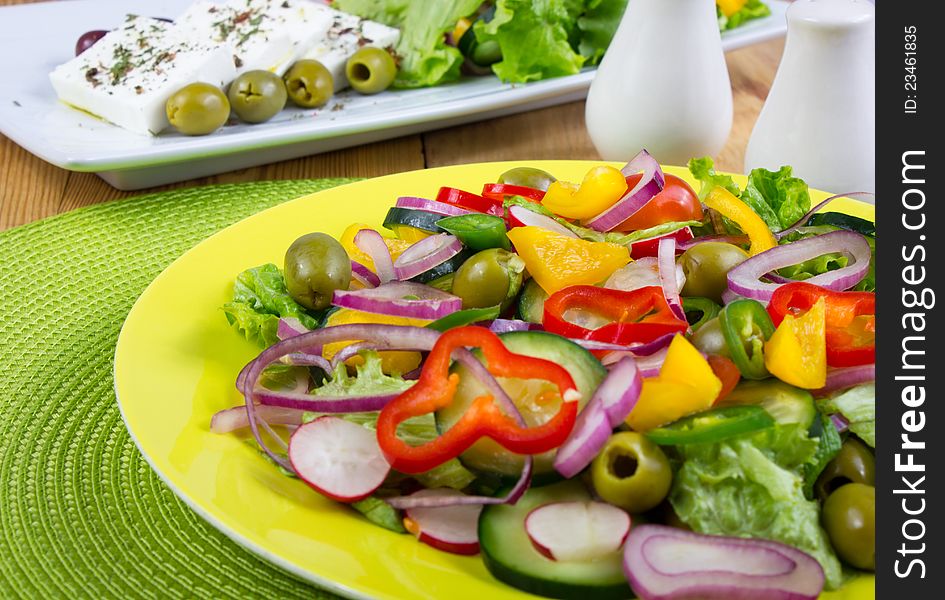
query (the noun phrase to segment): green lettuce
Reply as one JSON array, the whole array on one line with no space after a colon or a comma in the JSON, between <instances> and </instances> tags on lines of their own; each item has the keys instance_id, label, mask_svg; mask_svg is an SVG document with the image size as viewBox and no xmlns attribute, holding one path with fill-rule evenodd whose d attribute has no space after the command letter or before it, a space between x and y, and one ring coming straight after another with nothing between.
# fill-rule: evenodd
<instances>
[{"instance_id":1,"label":"green lettuce","mask_svg":"<svg viewBox=\"0 0 945 600\"><path fill-rule=\"evenodd\" d=\"M444 35L455 27L458 20L475 12L481 4L481 0L438 0L434 2L411 2L405 12L399 41L394 50L400 59L398 73L394 83L394 87L411 88L431 86L458 79L464 58L457 48L445 44Z\"/></svg>"},{"instance_id":2,"label":"green lettuce","mask_svg":"<svg viewBox=\"0 0 945 600\"><path fill-rule=\"evenodd\" d=\"M791 166L782 166L777 172L761 168L753 169L750 173L746 187L740 198L758 214L772 230L777 231L787 228L796 222L810 210L811 203L807 184L802 180L793 176Z\"/></svg>"},{"instance_id":3,"label":"green lettuce","mask_svg":"<svg viewBox=\"0 0 945 600\"><path fill-rule=\"evenodd\" d=\"M815 430L813 437L818 440L817 449L812 460L805 464L804 471L804 487L805 495L808 499L813 498L813 488L817 479L829 463L841 449L842 441L839 433L829 417L820 413L812 428Z\"/></svg>"},{"instance_id":4,"label":"green lettuce","mask_svg":"<svg viewBox=\"0 0 945 600\"><path fill-rule=\"evenodd\" d=\"M837 588L842 582L841 566L820 523L820 509L816 501L808 500L804 490L804 471L817 460L818 440L808 438L806 428L799 425L780 425L764 431L714 444L695 444L676 447L682 459L670 495L670 501L679 517L697 532L711 534L771 539L797 547L817 559L823 567L828 588Z\"/></svg>"},{"instance_id":5,"label":"green lettuce","mask_svg":"<svg viewBox=\"0 0 945 600\"><path fill-rule=\"evenodd\" d=\"M401 28L405 20L405 15L412 0L334 0L332 6L338 10L357 15L363 18L379 22L392 27Z\"/></svg>"},{"instance_id":6,"label":"green lettuce","mask_svg":"<svg viewBox=\"0 0 945 600\"><path fill-rule=\"evenodd\" d=\"M502 50L502 60L492 66L493 71L503 81L519 83L578 73L586 59L573 48L572 41L577 43L581 34L577 22L584 9L584 0L497 0L495 15L488 23L483 20L474 23L474 31L478 42L496 41Z\"/></svg>"},{"instance_id":7,"label":"green lettuce","mask_svg":"<svg viewBox=\"0 0 945 600\"><path fill-rule=\"evenodd\" d=\"M720 31L724 31L733 29L742 25L749 20L765 17L771 15L771 10L765 3L760 0L748 0L744 6L737 12L727 18L720 10L717 11Z\"/></svg>"},{"instance_id":8,"label":"green lettuce","mask_svg":"<svg viewBox=\"0 0 945 600\"><path fill-rule=\"evenodd\" d=\"M610 44L627 6L628 0L588 0L585 13L579 18L577 23L581 34L578 49L589 65L599 63Z\"/></svg>"},{"instance_id":9,"label":"green lettuce","mask_svg":"<svg viewBox=\"0 0 945 600\"><path fill-rule=\"evenodd\" d=\"M795 280L804 280L814 276L845 267L848 262L848 258L840 253L829 253L803 262L798 264L780 269L778 273L783 276Z\"/></svg>"},{"instance_id":10,"label":"green lettuce","mask_svg":"<svg viewBox=\"0 0 945 600\"><path fill-rule=\"evenodd\" d=\"M833 397L819 401L819 408L827 414L839 413L849 421L849 430L854 433L870 446L875 448L875 383L870 383L852 388Z\"/></svg>"},{"instance_id":11,"label":"green lettuce","mask_svg":"<svg viewBox=\"0 0 945 600\"><path fill-rule=\"evenodd\" d=\"M276 333L279 319L290 317L298 319L306 328L313 329L318 326L318 321L306 311L304 307L294 301L287 291L284 278L278 267L272 264L267 264L241 272L235 281L232 301L224 304L223 310L228 322L235 327L249 340L263 347L268 347L278 341Z\"/></svg>"},{"instance_id":12,"label":"green lettuce","mask_svg":"<svg viewBox=\"0 0 945 600\"><path fill-rule=\"evenodd\" d=\"M376 351L369 350L359 353L364 360L362 364L356 366L354 375L349 374L347 366L343 363L339 363L335 368L330 379L320 386L311 391L313 395L323 397L340 397L388 394L399 394L412 386L416 382L404 380L399 374L386 375L382 370L382 360Z\"/></svg>"},{"instance_id":13,"label":"green lettuce","mask_svg":"<svg viewBox=\"0 0 945 600\"><path fill-rule=\"evenodd\" d=\"M399 512L383 499L373 495L358 501L350 504L350 506L362 514L370 521L386 529L399 533L407 533L400 518Z\"/></svg>"}]
</instances>

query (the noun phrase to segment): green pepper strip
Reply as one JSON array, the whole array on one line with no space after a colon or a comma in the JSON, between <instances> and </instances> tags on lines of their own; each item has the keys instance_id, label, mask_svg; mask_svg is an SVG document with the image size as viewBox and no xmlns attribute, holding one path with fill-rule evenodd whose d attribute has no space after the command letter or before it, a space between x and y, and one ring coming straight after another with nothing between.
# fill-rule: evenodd
<instances>
[{"instance_id":1,"label":"green pepper strip","mask_svg":"<svg viewBox=\"0 0 945 600\"><path fill-rule=\"evenodd\" d=\"M445 316L426 325L426 327L437 331L444 332L452 328L464 326L484 321L494 320L500 315L500 306L493 306L484 308L476 308L460 310Z\"/></svg>"},{"instance_id":2,"label":"green pepper strip","mask_svg":"<svg viewBox=\"0 0 945 600\"><path fill-rule=\"evenodd\" d=\"M508 250L512 247L506 232L505 222L501 217L484 214L468 214L459 216L447 217L437 221L438 226L459 238L462 243L473 250L483 250L493 248L500 248Z\"/></svg>"},{"instance_id":3,"label":"green pepper strip","mask_svg":"<svg viewBox=\"0 0 945 600\"><path fill-rule=\"evenodd\" d=\"M650 430L644 435L658 445L678 445L704 443L716 443L737 436L758 431L773 426L775 422L765 409L759 406L734 406L720 408L686 417L669 425Z\"/></svg>"},{"instance_id":4,"label":"green pepper strip","mask_svg":"<svg viewBox=\"0 0 945 600\"><path fill-rule=\"evenodd\" d=\"M708 321L717 316L721 310L721 306L710 299L702 297L683 297L682 302L683 308L690 325L693 332L697 330ZM696 313L700 315L696 320L694 315L691 318L690 313Z\"/></svg>"},{"instance_id":5,"label":"green pepper strip","mask_svg":"<svg viewBox=\"0 0 945 600\"><path fill-rule=\"evenodd\" d=\"M773 323L764 306L757 301L744 299L735 301L725 306L719 314L719 322L731 357L744 377L748 379L764 379L770 375L764 364L763 345L773 334L775 330Z\"/></svg>"}]
</instances>

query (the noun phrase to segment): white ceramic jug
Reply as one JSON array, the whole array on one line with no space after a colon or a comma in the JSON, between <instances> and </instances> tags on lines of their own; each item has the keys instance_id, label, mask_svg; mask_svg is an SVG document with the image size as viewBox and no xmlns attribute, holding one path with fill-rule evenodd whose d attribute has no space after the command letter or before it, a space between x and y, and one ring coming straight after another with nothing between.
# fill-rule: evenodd
<instances>
[{"instance_id":1,"label":"white ceramic jug","mask_svg":"<svg viewBox=\"0 0 945 600\"><path fill-rule=\"evenodd\" d=\"M813 187L836 193L859 191L875 191L875 7L869 0L797 0L787 9L788 32L783 56L767 100L752 133L746 152L745 172L757 167L776 169L782 165L792 165L795 174Z\"/></svg>"},{"instance_id":2,"label":"white ceramic jug","mask_svg":"<svg viewBox=\"0 0 945 600\"><path fill-rule=\"evenodd\" d=\"M589 134L599 153L607 160L627 161L644 147L661 163L684 165L692 157L717 154L725 144L732 124L732 93L721 42L714 0L630 0L614 38L598 69L588 94L585 117Z\"/></svg>"}]
</instances>

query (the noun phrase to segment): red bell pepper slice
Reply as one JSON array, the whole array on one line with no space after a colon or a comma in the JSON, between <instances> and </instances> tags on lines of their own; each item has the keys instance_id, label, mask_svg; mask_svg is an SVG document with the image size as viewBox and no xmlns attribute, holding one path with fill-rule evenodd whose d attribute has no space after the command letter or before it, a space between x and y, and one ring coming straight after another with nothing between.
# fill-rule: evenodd
<instances>
[{"instance_id":1,"label":"red bell pepper slice","mask_svg":"<svg viewBox=\"0 0 945 600\"><path fill-rule=\"evenodd\" d=\"M825 299L826 342L827 364L832 367L844 367L875 363L875 294L871 292L832 291L822 287L804 282L793 282L781 286L775 291L768 305L768 311L775 325L779 325L787 313L798 316L811 308L821 297Z\"/></svg>"},{"instance_id":2,"label":"red bell pepper slice","mask_svg":"<svg viewBox=\"0 0 945 600\"><path fill-rule=\"evenodd\" d=\"M503 201L501 198L497 200L483 197L476 194L455 188L445 186L440 188L435 200L462 208L495 216L504 217Z\"/></svg>"},{"instance_id":3,"label":"red bell pepper slice","mask_svg":"<svg viewBox=\"0 0 945 600\"><path fill-rule=\"evenodd\" d=\"M492 183L488 183L483 186L482 195L483 197L503 202L506 196L520 196L539 203L544 197L545 191L539 189L526 186Z\"/></svg>"},{"instance_id":4,"label":"red bell pepper slice","mask_svg":"<svg viewBox=\"0 0 945 600\"><path fill-rule=\"evenodd\" d=\"M630 291L615 290L587 285L579 285L565 288L551 295L544 304L543 325L546 331L568 337L627 345L634 343L645 343L669 333L684 333L688 328L688 323L675 316L666 301L661 288L657 286L649 286ZM586 311L612 321L598 328L589 329L565 319L567 311L576 309Z\"/></svg>"},{"instance_id":5,"label":"red bell pepper slice","mask_svg":"<svg viewBox=\"0 0 945 600\"><path fill-rule=\"evenodd\" d=\"M695 238L690 227L685 227L661 236L646 239L634 242L630 245L631 257L635 260L645 257L656 257L658 254L658 249L660 240L666 238L674 239L676 243L676 255L684 253L679 247L681 243L686 242Z\"/></svg>"},{"instance_id":6,"label":"red bell pepper slice","mask_svg":"<svg viewBox=\"0 0 945 600\"><path fill-rule=\"evenodd\" d=\"M390 402L381 410L377 424L377 438L382 451L393 469L408 474L425 472L461 454L480 438L489 437L511 452L522 454L538 454L560 446L570 434L576 420L579 395L573 380L567 370L553 362L510 352L496 334L483 327L468 326L451 329L442 334L427 357L417 383ZM448 373L453 350L467 346L480 347L488 369L494 376L548 380L556 385L563 400L558 413L543 425L524 428L503 412L490 395L477 397L458 422L434 440L418 446L410 446L397 437L396 431L399 424L412 417L429 413L449 405L453 399L459 380L459 375Z\"/></svg>"}]
</instances>

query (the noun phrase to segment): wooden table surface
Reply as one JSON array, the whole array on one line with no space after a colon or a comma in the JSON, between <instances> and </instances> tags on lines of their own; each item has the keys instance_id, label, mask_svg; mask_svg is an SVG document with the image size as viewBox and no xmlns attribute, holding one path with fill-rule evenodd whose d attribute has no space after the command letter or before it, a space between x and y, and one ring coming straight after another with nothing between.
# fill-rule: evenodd
<instances>
[{"instance_id":1,"label":"wooden table surface","mask_svg":"<svg viewBox=\"0 0 945 600\"><path fill-rule=\"evenodd\" d=\"M262 180L331 177L370 177L437 166L488 161L526 159L599 159L586 131L584 121L584 102L575 102L559 106L477 123L398 138L343 150L236 171L148 190L125 192L114 189L94 174L70 172L51 165L28 153L4 136L0 134L0 231L83 206L153 191L211 184ZM728 142L716 159L718 169L742 171L745 146L774 76L783 48L782 38L727 53L727 58L734 95L734 123ZM0 5L23 3L33 0L0 0Z\"/></svg>"}]
</instances>

